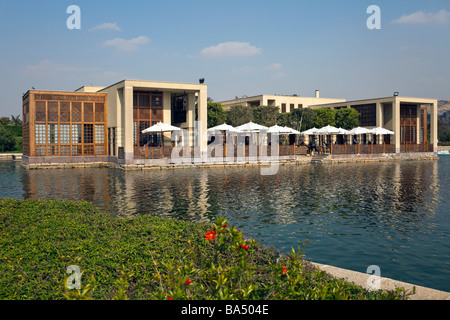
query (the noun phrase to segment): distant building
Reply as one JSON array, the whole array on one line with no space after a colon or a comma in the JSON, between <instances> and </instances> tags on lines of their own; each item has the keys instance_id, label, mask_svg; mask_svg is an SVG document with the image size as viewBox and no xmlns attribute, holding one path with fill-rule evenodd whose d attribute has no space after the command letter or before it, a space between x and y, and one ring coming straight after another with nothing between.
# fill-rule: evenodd
<instances>
[{"instance_id":1,"label":"distant building","mask_svg":"<svg viewBox=\"0 0 450 320\"><path fill-rule=\"evenodd\" d=\"M222 104L223 108L227 110L232 106L276 106L280 108L280 112L290 112L297 108L307 108L314 105L339 102L344 102L346 99L340 99L320 98L319 90L316 90L315 97L306 97L294 95L289 96L287 95L261 95L249 97L236 98L231 100L221 101L218 103Z\"/></svg>"},{"instance_id":2,"label":"distant building","mask_svg":"<svg viewBox=\"0 0 450 320\"><path fill-rule=\"evenodd\" d=\"M336 109L343 108L354 108L360 112L360 125L367 128L382 127L391 130L395 133L393 137L385 136L387 143L395 144L396 151L399 152L403 149L407 150L406 145L427 143L427 113L430 113L430 145L433 145L434 152L437 152L437 113L438 101L435 99L430 99L403 97L396 95L390 97L350 101L343 99L320 98L318 89L314 97L287 96L277 95L260 95L251 97L237 98L231 100L219 101L224 107L224 109L228 109L232 106L256 106L265 105L278 106L281 112L290 112L297 108L332 108Z\"/></svg>"}]
</instances>

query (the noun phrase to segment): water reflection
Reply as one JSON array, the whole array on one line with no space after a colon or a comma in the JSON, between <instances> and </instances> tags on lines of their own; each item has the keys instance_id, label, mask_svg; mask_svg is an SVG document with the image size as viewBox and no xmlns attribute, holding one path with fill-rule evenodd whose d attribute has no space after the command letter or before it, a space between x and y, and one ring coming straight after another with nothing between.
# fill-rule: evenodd
<instances>
[{"instance_id":1,"label":"water reflection","mask_svg":"<svg viewBox=\"0 0 450 320\"><path fill-rule=\"evenodd\" d=\"M0 189L1 195L29 198L87 200L114 216L129 216L145 214L152 214L196 221L207 221L218 215L224 215L236 226L261 242L286 252L307 240L306 255L312 260L365 272L368 265L379 265L384 276L450 291L450 251L447 245L450 239L449 192L445 187L450 181L450 158L437 161L416 161L287 166L281 166L277 174L272 176L261 176L259 167L232 167L226 168L124 171L103 168L26 170L14 165L0 167L2 178Z\"/></svg>"}]
</instances>

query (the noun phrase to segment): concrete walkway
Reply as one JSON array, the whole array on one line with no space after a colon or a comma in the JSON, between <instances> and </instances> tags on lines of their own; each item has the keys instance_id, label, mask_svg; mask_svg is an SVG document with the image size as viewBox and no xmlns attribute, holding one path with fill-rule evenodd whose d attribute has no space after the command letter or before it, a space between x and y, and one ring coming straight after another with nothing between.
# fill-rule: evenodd
<instances>
[{"instance_id":1,"label":"concrete walkway","mask_svg":"<svg viewBox=\"0 0 450 320\"><path fill-rule=\"evenodd\" d=\"M415 286L415 294L409 296L409 300L450 300L450 293L411 284L382 277L377 277L373 275L349 270L323 264L310 262L315 266L324 271L337 278L344 279L357 285L367 288L369 285L384 290L394 290L399 287L405 288L410 293Z\"/></svg>"}]
</instances>

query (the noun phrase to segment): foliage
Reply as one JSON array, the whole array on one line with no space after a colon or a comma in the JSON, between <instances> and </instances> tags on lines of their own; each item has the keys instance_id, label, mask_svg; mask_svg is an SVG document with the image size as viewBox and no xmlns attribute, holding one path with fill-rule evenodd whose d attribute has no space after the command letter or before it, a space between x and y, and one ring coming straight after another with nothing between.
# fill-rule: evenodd
<instances>
[{"instance_id":1,"label":"foliage","mask_svg":"<svg viewBox=\"0 0 450 320\"><path fill-rule=\"evenodd\" d=\"M303 260L301 249L292 250L291 254L278 257L275 251L258 244L255 240L243 238L243 234L221 217L217 218L214 224L203 224L164 218L148 215L119 219L100 212L90 203L82 202L0 199L0 229L2 233L0 240L0 299L30 300L71 299L77 300L142 299L309 299L406 299L409 295L403 290L370 292L360 287L332 277ZM81 285L79 289L69 289L67 285L68 276L66 270L69 265L78 265L81 271Z\"/></svg>"},{"instance_id":2,"label":"foliage","mask_svg":"<svg viewBox=\"0 0 450 320\"><path fill-rule=\"evenodd\" d=\"M279 108L275 106L259 106L257 107L253 107L253 116L254 122L259 124L268 127L274 126L277 122L277 118L279 113Z\"/></svg>"},{"instance_id":3,"label":"foliage","mask_svg":"<svg viewBox=\"0 0 450 320\"><path fill-rule=\"evenodd\" d=\"M0 126L0 152L4 152L13 150L16 143L16 140L13 134L8 130L3 127L5 126Z\"/></svg>"},{"instance_id":4,"label":"foliage","mask_svg":"<svg viewBox=\"0 0 450 320\"><path fill-rule=\"evenodd\" d=\"M227 124L234 126L234 127L253 121L253 111L251 107L239 106L231 106L229 111L227 113Z\"/></svg>"},{"instance_id":5,"label":"foliage","mask_svg":"<svg viewBox=\"0 0 450 320\"><path fill-rule=\"evenodd\" d=\"M438 120L438 138L439 142L450 142L450 123L443 120Z\"/></svg>"},{"instance_id":6,"label":"foliage","mask_svg":"<svg viewBox=\"0 0 450 320\"><path fill-rule=\"evenodd\" d=\"M227 119L227 115L222 106L220 103L209 102L207 103L208 125L207 123L208 128L210 128L225 123Z\"/></svg>"},{"instance_id":7,"label":"foliage","mask_svg":"<svg viewBox=\"0 0 450 320\"><path fill-rule=\"evenodd\" d=\"M0 125L16 125L20 126L22 125L22 121L20 119L20 115L16 116L11 115L11 119L7 117L0 117Z\"/></svg>"},{"instance_id":8,"label":"foliage","mask_svg":"<svg viewBox=\"0 0 450 320\"><path fill-rule=\"evenodd\" d=\"M361 124L359 120L360 114L356 109L352 108L341 108L336 111L335 118L335 126L343 128L349 130L353 128L357 127Z\"/></svg>"},{"instance_id":9,"label":"foliage","mask_svg":"<svg viewBox=\"0 0 450 320\"><path fill-rule=\"evenodd\" d=\"M319 128L321 128L328 125L333 126L335 126L335 120L336 110L335 110L331 108L321 108L319 109L313 109L316 114L316 116L314 122L314 127Z\"/></svg>"}]
</instances>

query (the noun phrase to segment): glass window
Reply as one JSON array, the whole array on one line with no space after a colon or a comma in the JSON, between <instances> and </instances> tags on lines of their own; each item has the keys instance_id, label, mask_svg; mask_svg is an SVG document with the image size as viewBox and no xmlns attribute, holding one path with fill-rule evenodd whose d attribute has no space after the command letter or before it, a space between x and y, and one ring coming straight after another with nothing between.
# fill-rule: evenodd
<instances>
[{"instance_id":1,"label":"glass window","mask_svg":"<svg viewBox=\"0 0 450 320\"><path fill-rule=\"evenodd\" d=\"M95 127L95 143L103 143L105 142L105 138L104 125L102 124L96 124Z\"/></svg>"},{"instance_id":2,"label":"glass window","mask_svg":"<svg viewBox=\"0 0 450 320\"><path fill-rule=\"evenodd\" d=\"M77 143L75 144L82 143L82 137L81 124L72 124L72 143Z\"/></svg>"},{"instance_id":3,"label":"glass window","mask_svg":"<svg viewBox=\"0 0 450 320\"><path fill-rule=\"evenodd\" d=\"M48 143L53 144L57 144L58 142L59 135L58 134L58 125L56 124L48 124L48 129L47 133L48 137Z\"/></svg>"},{"instance_id":4,"label":"glass window","mask_svg":"<svg viewBox=\"0 0 450 320\"><path fill-rule=\"evenodd\" d=\"M36 144L45 144L46 142L46 128L45 124L36 124L36 130L35 135L36 133L36 140L35 138Z\"/></svg>"},{"instance_id":5,"label":"glass window","mask_svg":"<svg viewBox=\"0 0 450 320\"><path fill-rule=\"evenodd\" d=\"M60 143L65 144L69 144L70 142L70 125L68 124L61 124L60 127Z\"/></svg>"},{"instance_id":6,"label":"glass window","mask_svg":"<svg viewBox=\"0 0 450 320\"><path fill-rule=\"evenodd\" d=\"M84 137L83 142L89 144L95 142L93 141L94 139L93 124L84 124ZM93 149L92 152L87 154L91 154L93 153ZM86 155L86 152L85 153Z\"/></svg>"}]
</instances>

